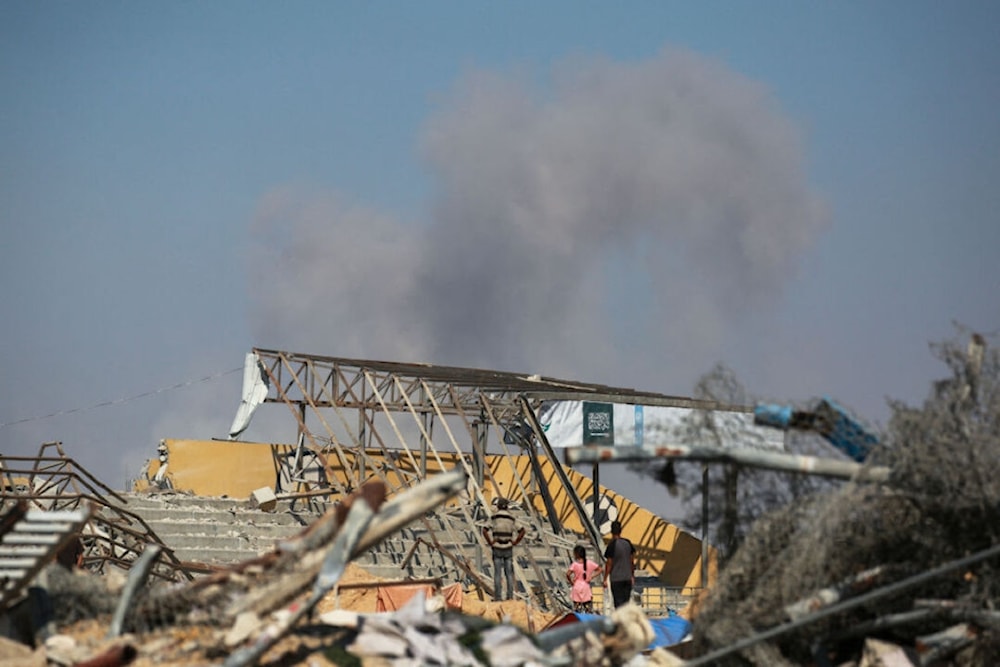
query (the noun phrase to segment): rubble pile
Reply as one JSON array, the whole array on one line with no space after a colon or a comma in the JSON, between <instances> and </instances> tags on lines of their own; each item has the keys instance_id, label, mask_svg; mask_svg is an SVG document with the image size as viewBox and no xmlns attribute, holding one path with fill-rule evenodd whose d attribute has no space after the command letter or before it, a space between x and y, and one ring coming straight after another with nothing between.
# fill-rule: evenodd
<instances>
[{"instance_id":1,"label":"rubble pile","mask_svg":"<svg viewBox=\"0 0 1000 667\"><path fill-rule=\"evenodd\" d=\"M847 483L839 490L791 505L758 521L723 571L717 584L698 606L693 636L696 664L731 665L825 665L890 663L865 661L865 653L879 653L878 642L894 646L899 665L1000 665L1000 480L994 470L1000 459L1000 366L995 349L988 355L971 343L967 351L948 344L939 348L940 356L953 369L954 379L936 383L933 394L919 410L895 403L887 437L866 464L888 466L892 472L887 484Z\"/></svg>"},{"instance_id":2,"label":"rubble pile","mask_svg":"<svg viewBox=\"0 0 1000 667\"><path fill-rule=\"evenodd\" d=\"M330 594L352 567L351 561L359 552L465 488L464 472L454 471L434 477L387 502L381 482L369 482L298 535L263 555L183 583L145 581L160 550L152 543L126 574L119 572L101 575L52 563L45 570L43 594L27 596L6 614L29 629L20 642L0 641L0 659L21 665L184 665L221 664L233 667L248 665L336 664L409 665L587 665L662 664L662 651L649 658L641 653L654 637L652 628L639 607L623 608L600 627L586 625L537 633L516 624L507 616L515 603L497 603L500 620L446 609L444 596L415 595L402 608L390 613L362 613L330 608ZM526 621L543 625L553 619L529 614Z\"/></svg>"},{"instance_id":3,"label":"rubble pile","mask_svg":"<svg viewBox=\"0 0 1000 667\"><path fill-rule=\"evenodd\" d=\"M510 623L498 623L479 617L440 609L439 602L417 594L407 605L394 613L366 614L338 610L320 613L274 644L257 663L263 665L370 665L404 667L423 665L565 666L676 665L678 660L660 649L646 656L642 651L652 638L652 631L640 608L631 605L616 611L605 627L581 625L534 634ZM206 624L172 627L108 639L106 619L96 618L66 627L34 650L23 644L0 638L0 661L5 665L134 665L138 667L181 665L230 664L233 654L226 649L224 637L242 631L238 626L225 630ZM278 612L273 619L280 622L284 614Z\"/></svg>"},{"instance_id":4,"label":"rubble pile","mask_svg":"<svg viewBox=\"0 0 1000 667\"><path fill-rule=\"evenodd\" d=\"M628 604L609 615L562 625L532 610L529 602L450 607L444 595L416 593L407 601L377 614L369 592L354 587L349 610L337 604L338 586L353 575L357 556L464 491L468 480L462 468L435 474L387 500L383 482L365 483L293 538L282 541L269 553L192 577L151 580L163 545L149 541L133 560L113 542L106 562L127 565L126 570L80 571L81 553L66 551L80 531L79 512L52 512L65 526L28 538L26 528L45 525L21 506L0 518L0 535L11 538L1 546L12 558L2 578L4 601L0 665L72 665L92 667L219 664L229 667L296 665L514 665L609 667L733 665L835 667L986 667L1000 664L1000 480L993 471L1000 459L1000 356L975 337L967 349L945 344L938 350L954 377L939 383L919 410L897 403L887 432L860 466L888 471L883 475L860 474L832 491L805 497L758 520L705 595L686 614L692 621L690 642L650 651L656 632L640 607ZM514 623L515 605L527 605Z\"/></svg>"}]
</instances>

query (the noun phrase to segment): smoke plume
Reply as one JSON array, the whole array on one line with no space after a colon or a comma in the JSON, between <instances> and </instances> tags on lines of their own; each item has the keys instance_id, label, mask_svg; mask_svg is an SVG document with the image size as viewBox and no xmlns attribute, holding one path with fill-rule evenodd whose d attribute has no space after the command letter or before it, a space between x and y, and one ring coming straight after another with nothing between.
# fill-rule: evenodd
<instances>
[{"instance_id":1,"label":"smoke plume","mask_svg":"<svg viewBox=\"0 0 1000 667\"><path fill-rule=\"evenodd\" d=\"M687 51L667 50L638 64L585 59L561 64L542 85L524 76L475 71L465 75L426 124L419 143L433 182L426 220L400 221L339 195L277 191L264 198L255 224L254 303L260 344L311 353L499 368L662 390L663 374L689 381L716 362L748 313L775 307L800 258L828 222L825 207L808 182L800 132L764 85Z\"/></svg>"}]
</instances>

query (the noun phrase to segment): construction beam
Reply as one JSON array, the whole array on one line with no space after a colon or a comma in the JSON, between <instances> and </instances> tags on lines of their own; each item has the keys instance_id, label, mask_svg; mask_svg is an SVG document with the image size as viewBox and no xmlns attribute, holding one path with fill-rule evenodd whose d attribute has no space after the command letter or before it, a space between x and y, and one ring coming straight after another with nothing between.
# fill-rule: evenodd
<instances>
[{"instance_id":1,"label":"construction beam","mask_svg":"<svg viewBox=\"0 0 1000 667\"><path fill-rule=\"evenodd\" d=\"M816 457L751 449L736 449L699 445L671 445L617 446L587 445L565 448L565 459L568 465L598 462L639 462L663 459L682 459L721 463L732 463L746 466L827 477L874 482L886 482L891 471L888 467L865 465L851 461L824 459Z\"/></svg>"}]
</instances>

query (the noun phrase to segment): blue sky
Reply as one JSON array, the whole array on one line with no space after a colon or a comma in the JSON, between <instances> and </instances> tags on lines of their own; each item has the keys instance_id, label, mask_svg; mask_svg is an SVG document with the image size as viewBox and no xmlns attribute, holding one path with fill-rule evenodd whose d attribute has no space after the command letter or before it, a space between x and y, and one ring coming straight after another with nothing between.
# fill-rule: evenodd
<instances>
[{"instance_id":1,"label":"blue sky","mask_svg":"<svg viewBox=\"0 0 1000 667\"><path fill-rule=\"evenodd\" d=\"M341 3L337 2L8 2L0 4L0 285L3 305L0 452L32 454L42 441L61 440L70 454L116 487L152 452L159 437L222 437L238 404L239 373L232 373L252 345L318 354L493 367L682 394L717 361L727 364L762 397L803 401L828 393L872 421L885 422L887 397L918 403L944 368L929 354L928 343L953 336L955 321L990 335L1000 331L1000 113L1000 5L990 2L502 2Z\"/></svg>"}]
</instances>

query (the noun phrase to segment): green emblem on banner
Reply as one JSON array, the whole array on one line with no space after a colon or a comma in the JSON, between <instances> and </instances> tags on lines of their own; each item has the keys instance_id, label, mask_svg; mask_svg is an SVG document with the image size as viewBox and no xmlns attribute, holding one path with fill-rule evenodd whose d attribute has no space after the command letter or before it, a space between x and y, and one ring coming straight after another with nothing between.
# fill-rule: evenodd
<instances>
[{"instance_id":1,"label":"green emblem on banner","mask_svg":"<svg viewBox=\"0 0 1000 667\"><path fill-rule=\"evenodd\" d=\"M584 401L583 406L583 445L614 445L614 432L613 405L608 403L594 403Z\"/></svg>"}]
</instances>

